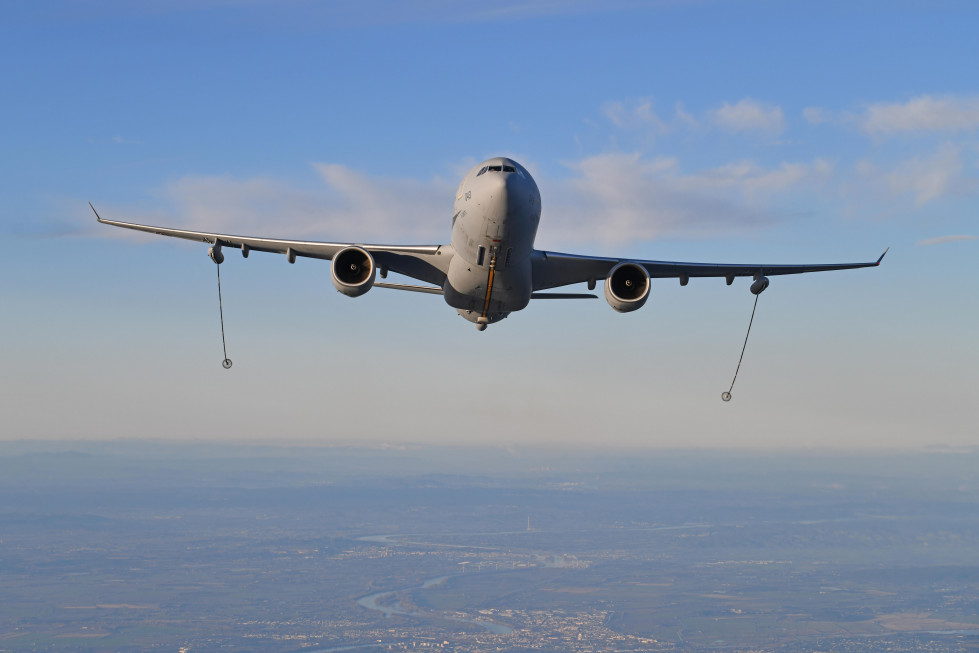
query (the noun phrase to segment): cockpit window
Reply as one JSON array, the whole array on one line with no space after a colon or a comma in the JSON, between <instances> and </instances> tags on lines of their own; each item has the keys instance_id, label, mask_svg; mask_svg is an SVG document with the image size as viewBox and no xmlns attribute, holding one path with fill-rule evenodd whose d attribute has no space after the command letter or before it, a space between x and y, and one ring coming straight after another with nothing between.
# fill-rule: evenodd
<instances>
[{"instance_id":1,"label":"cockpit window","mask_svg":"<svg viewBox=\"0 0 979 653\"><path fill-rule=\"evenodd\" d=\"M488 166L484 166L476 175L480 176L488 171L510 173L516 173L523 177L524 177L523 172L515 168L515 166L505 165L492 165Z\"/></svg>"}]
</instances>

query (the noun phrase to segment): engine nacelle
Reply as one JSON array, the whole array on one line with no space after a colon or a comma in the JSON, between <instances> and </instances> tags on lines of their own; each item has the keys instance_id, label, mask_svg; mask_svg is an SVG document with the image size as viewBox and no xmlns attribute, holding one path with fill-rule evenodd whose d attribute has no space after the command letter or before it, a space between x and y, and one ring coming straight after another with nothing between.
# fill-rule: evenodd
<instances>
[{"instance_id":1,"label":"engine nacelle","mask_svg":"<svg viewBox=\"0 0 979 653\"><path fill-rule=\"evenodd\" d=\"M615 266L611 271L605 281L605 297L610 306L615 310L622 313L634 311L642 307L648 298L651 284L649 275L645 268L635 263L623 262Z\"/></svg>"},{"instance_id":2,"label":"engine nacelle","mask_svg":"<svg viewBox=\"0 0 979 653\"><path fill-rule=\"evenodd\" d=\"M352 297L361 296L370 290L376 278L376 268L373 258L369 252L359 247L352 246L340 250L333 258L331 269L332 282L336 289L343 294Z\"/></svg>"},{"instance_id":3,"label":"engine nacelle","mask_svg":"<svg viewBox=\"0 0 979 653\"><path fill-rule=\"evenodd\" d=\"M755 295L761 294L769 285L769 280L766 276L761 276L754 281L750 287L750 292Z\"/></svg>"}]
</instances>

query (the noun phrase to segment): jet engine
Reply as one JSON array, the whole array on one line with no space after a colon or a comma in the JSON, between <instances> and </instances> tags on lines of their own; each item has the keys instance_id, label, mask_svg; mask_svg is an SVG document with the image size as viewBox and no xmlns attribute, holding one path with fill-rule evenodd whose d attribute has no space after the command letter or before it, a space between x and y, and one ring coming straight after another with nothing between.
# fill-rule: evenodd
<instances>
[{"instance_id":1,"label":"jet engine","mask_svg":"<svg viewBox=\"0 0 979 653\"><path fill-rule=\"evenodd\" d=\"M611 271L605 281L605 297L610 306L615 310L622 313L634 311L642 307L648 298L650 289L650 277L645 268L635 263L623 262L615 266Z\"/></svg>"},{"instance_id":2,"label":"jet engine","mask_svg":"<svg viewBox=\"0 0 979 653\"><path fill-rule=\"evenodd\" d=\"M750 292L755 295L761 294L769 285L769 279L764 276L758 276L755 280L750 287Z\"/></svg>"},{"instance_id":3,"label":"jet engine","mask_svg":"<svg viewBox=\"0 0 979 653\"><path fill-rule=\"evenodd\" d=\"M352 246L340 250L333 258L331 269L332 282L336 289L343 294L352 297L361 296L372 288L376 275L376 268L373 258L369 252L359 247Z\"/></svg>"}]
</instances>

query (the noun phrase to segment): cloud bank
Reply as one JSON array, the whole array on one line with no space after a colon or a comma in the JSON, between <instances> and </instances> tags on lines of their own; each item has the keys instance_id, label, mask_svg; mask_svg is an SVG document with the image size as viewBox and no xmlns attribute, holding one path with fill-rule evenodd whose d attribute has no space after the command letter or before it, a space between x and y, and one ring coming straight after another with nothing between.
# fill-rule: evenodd
<instances>
[{"instance_id":1,"label":"cloud bank","mask_svg":"<svg viewBox=\"0 0 979 653\"><path fill-rule=\"evenodd\" d=\"M979 185L979 179L968 174L963 157L963 148L951 143L946 143L930 154L919 155L900 161L888 170L865 160L858 162L856 168L858 179L865 189L880 195L896 199L912 195L916 209L953 194L966 195L974 193Z\"/></svg>"},{"instance_id":2,"label":"cloud bank","mask_svg":"<svg viewBox=\"0 0 979 653\"><path fill-rule=\"evenodd\" d=\"M759 230L787 217L788 212L777 210L774 201L783 193L817 187L833 175L832 165L823 160L801 163L784 162L774 167L765 167L753 161L740 161L689 173L683 171L678 160L671 157L645 158L639 153L617 153L592 156L565 164L573 176L553 184L557 192L548 195L545 182L541 234L545 244L601 242L607 245L623 244L630 241L651 240L661 236L712 237Z\"/></svg>"},{"instance_id":3,"label":"cloud bank","mask_svg":"<svg viewBox=\"0 0 979 653\"><path fill-rule=\"evenodd\" d=\"M725 102L720 108L712 110L709 114L714 124L723 129L731 132L758 131L776 134L781 133L784 128L783 110L777 106L764 104L750 98L745 98L733 105Z\"/></svg>"},{"instance_id":4,"label":"cloud bank","mask_svg":"<svg viewBox=\"0 0 979 653\"><path fill-rule=\"evenodd\" d=\"M167 185L163 192L164 197L173 207L178 221L191 228L209 231L234 232L283 238L337 240L357 242L400 242L412 238L434 243L446 235L451 220L454 183L438 177L425 181L400 178L371 177L363 173L335 163L315 163L311 166L317 174L320 185L304 187L268 178L237 179L226 177L186 177Z\"/></svg>"},{"instance_id":5,"label":"cloud bank","mask_svg":"<svg viewBox=\"0 0 979 653\"><path fill-rule=\"evenodd\" d=\"M629 132L633 142L661 151L676 140L699 139L689 157L707 162L690 169L679 156L636 151L587 154L565 163L563 176L536 175L544 197L540 247L557 248L598 242L610 246L665 237L713 238L754 232L800 215L799 206L818 211L839 198L850 203L853 214L868 214L867 199L891 203L903 212L911 212L954 195L969 196L979 191L977 144L948 141L918 153L899 143L902 158L882 157L876 144L873 158L857 158L845 163L818 156L802 160L782 160L776 143L767 143L759 158L710 162L710 150L701 147L705 138L717 139L719 132L777 134L787 129L782 108L747 98L693 116L678 101L671 112L659 113L652 98L635 101L610 101L600 106L608 127ZM200 230L274 237L368 243L444 243L448 240L455 185L476 160L467 159L447 168L447 175L421 179L374 176L334 162L311 163L309 179L289 181L269 177L187 176L169 183L157 192L160 202L152 215L119 207L104 207L107 217ZM857 118L812 105L801 112L809 125L857 123L867 134L891 134L913 131L967 130L979 126L979 99L923 96L905 102L874 104ZM139 237L114 230L108 237ZM952 241L931 239L921 245ZM879 216L879 206L869 211Z\"/></svg>"},{"instance_id":6,"label":"cloud bank","mask_svg":"<svg viewBox=\"0 0 979 653\"><path fill-rule=\"evenodd\" d=\"M785 129L784 113L781 107L760 102L751 98L744 98L733 104L726 102L719 107L706 111L699 120L689 113L682 102L676 101L672 115L664 118L657 112L653 98L643 98L636 101L626 102L618 100L609 101L603 104L602 113L607 120L620 129L646 129L658 134L666 134L681 128L697 130L705 124L730 133L755 132L778 134Z\"/></svg>"},{"instance_id":7,"label":"cloud bank","mask_svg":"<svg viewBox=\"0 0 979 653\"><path fill-rule=\"evenodd\" d=\"M869 105L858 121L863 132L874 135L888 135L913 132L950 132L973 131L979 128L979 96L966 97L921 95L903 103L879 103Z\"/></svg>"},{"instance_id":8,"label":"cloud bank","mask_svg":"<svg viewBox=\"0 0 979 653\"><path fill-rule=\"evenodd\" d=\"M788 212L777 210L775 201L784 194L819 187L833 176L833 166L825 160L786 162L767 167L748 159L686 173L676 157L645 157L639 153L614 153L590 156L564 164L569 175L558 179L538 178L543 197L542 236L548 247L600 242L611 245L654 239L665 235L702 238L759 230L787 217ZM374 177L337 163L313 163L317 184L303 187L285 181L261 177L242 179L224 176L188 176L169 183L160 192L162 202L171 208L148 214L120 207L106 207L103 216L180 228L243 235L365 243L430 244L448 241L456 180L434 177L426 181L403 178ZM99 230L94 233L104 237L146 238L125 230Z\"/></svg>"}]
</instances>

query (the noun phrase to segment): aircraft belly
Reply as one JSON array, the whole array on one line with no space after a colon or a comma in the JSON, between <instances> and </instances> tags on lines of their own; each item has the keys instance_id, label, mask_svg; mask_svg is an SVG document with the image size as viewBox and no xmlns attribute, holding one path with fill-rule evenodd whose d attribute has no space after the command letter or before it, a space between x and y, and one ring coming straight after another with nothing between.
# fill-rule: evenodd
<instances>
[{"instance_id":1,"label":"aircraft belly","mask_svg":"<svg viewBox=\"0 0 979 653\"><path fill-rule=\"evenodd\" d=\"M525 308L529 302L531 291L531 278L529 265L512 266L507 269L495 268L492 280L492 287L487 304L487 291L490 286L489 266L473 266L457 255L450 264L443 295L446 302L454 308L481 312L485 309L489 312L511 312Z\"/></svg>"}]
</instances>

